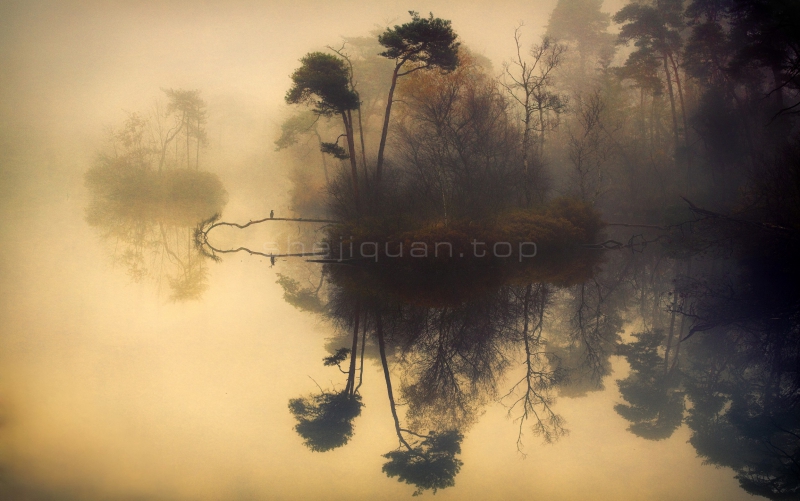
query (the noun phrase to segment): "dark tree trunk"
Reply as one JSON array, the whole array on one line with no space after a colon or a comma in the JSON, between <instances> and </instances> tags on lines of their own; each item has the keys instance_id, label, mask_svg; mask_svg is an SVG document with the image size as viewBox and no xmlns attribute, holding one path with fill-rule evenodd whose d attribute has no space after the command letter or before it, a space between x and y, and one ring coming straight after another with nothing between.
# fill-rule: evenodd
<instances>
[{"instance_id":1,"label":"dark tree trunk","mask_svg":"<svg viewBox=\"0 0 800 501\"><path fill-rule=\"evenodd\" d=\"M384 154L387 137L391 111L393 100L393 96L396 86L399 70L402 64L397 65L394 71L388 97L381 137L378 153L376 168L376 175L375 180L376 184L380 183L382 175L382 168L384 160Z\"/></svg>"},{"instance_id":2,"label":"dark tree trunk","mask_svg":"<svg viewBox=\"0 0 800 501\"><path fill-rule=\"evenodd\" d=\"M380 356L384 374L391 411L394 420L396 432L399 440L404 445L411 451L411 448L402 435L401 429L395 403L388 364L386 356L385 345L382 328L382 321L379 313L376 316L376 335L378 339Z\"/></svg>"},{"instance_id":3,"label":"dark tree trunk","mask_svg":"<svg viewBox=\"0 0 800 501\"><path fill-rule=\"evenodd\" d=\"M354 197L357 211L360 213L360 200L357 165L355 149L351 116L349 111L342 111L342 116L345 127L351 167L351 173Z\"/></svg>"},{"instance_id":4,"label":"dark tree trunk","mask_svg":"<svg viewBox=\"0 0 800 501\"><path fill-rule=\"evenodd\" d=\"M686 160L686 189L688 194L691 186L690 182L691 168L691 155L689 154L689 150L688 123L682 85L677 65L672 55L670 55L670 59L673 69L681 108L683 125L684 127L684 141Z\"/></svg>"},{"instance_id":5,"label":"dark tree trunk","mask_svg":"<svg viewBox=\"0 0 800 501\"><path fill-rule=\"evenodd\" d=\"M345 391L352 396L355 391L355 381L356 365L358 342L360 311L360 305L357 301L355 309L354 320L353 337L350 358L350 364L348 374L348 378Z\"/></svg>"},{"instance_id":6,"label":"dark tree trunk","mask_svg":"<svg viewBox=\"0 0 800 501\"><path fill-rule=\"evenodd\" d=\"M175 131L172 135L167 137L162 146L160 159L159 164L159 172L161 172L165 159L167 145L179 134L183 127L182 123Z\"/></svg>"},{"instance_id":7,"label":"dark tree trunk","mask_svg":"<svg viewBox=\"0 0 800 501\"><path fill-rule=\"evenodd\" d=\"M673 124L674 146L677 149L679 142L678 124L676 106L671 76L668 63L668 58L665 53L663 56L663 62L669 97L670 98L671 112Z\"/></svg>"}]
</instances>

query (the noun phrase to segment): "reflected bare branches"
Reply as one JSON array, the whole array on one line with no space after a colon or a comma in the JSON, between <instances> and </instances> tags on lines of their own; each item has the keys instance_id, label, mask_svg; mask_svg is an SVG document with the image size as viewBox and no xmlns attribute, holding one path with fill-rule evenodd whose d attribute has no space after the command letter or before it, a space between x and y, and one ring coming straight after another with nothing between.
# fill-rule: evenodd
<instances>
[{"instance_id":1,"label":"reflected bare branches","mask_svg":"<svg viewBox=\"0 0 800 501\"><path fill-rule=\"evenodd\" d=\"M556 386L565 378L566 374L558 365L552 354L545 350L542 334L545 310L549 300L550 292L546 284L529 284L525 288L521 298L522 302L522 327L520 335L524 351L523 364L524 374L501 399L508 401L508 415L520 424L517 442L517 450L525 456L523 441L525 424L530 420L533 434L542 437L545 443L551 443L567 433L563 418L553 410L554 399L553 392Z\"/></svg>"}]
</instances>

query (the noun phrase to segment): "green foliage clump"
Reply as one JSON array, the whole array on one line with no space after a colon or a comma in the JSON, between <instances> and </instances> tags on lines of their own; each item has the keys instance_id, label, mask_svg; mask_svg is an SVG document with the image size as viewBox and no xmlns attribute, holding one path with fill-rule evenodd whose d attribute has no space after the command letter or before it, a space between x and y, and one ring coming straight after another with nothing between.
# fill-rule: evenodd
<instances>
[{"instance_id":1,"label":"green foliage clump","mask_svg":"<svg viewBox=\"0 0 800 501\"><path fill-rule=\"evenodd\" d=\"M301 65L291 76L293 83L286 96L286 102L290 104L307 104L313 106L313 112L319 115L328 116L348 110L353 110L359 107L359 96L349 87L349 71L344 62L338 57L320 52L312 52L300 59Z\"/></svg>"},{"instance_id":2,"label":"green foliage clump","mask_svg":"<svg viewBox=\"0 0 800 501\"><path fill-rule=\"evenodd\" d=\"M379 55L392 59L422 64L426 67L437 67L450 72L458 66L458 50L459 43L455 41L457 36L451 27L450 21L438 18L434 18L432 12L428 18L421 18L417 12L409 11L412 21L387 30L378 37L379 43L387 49Z\"/></svg>"}]
</instances>

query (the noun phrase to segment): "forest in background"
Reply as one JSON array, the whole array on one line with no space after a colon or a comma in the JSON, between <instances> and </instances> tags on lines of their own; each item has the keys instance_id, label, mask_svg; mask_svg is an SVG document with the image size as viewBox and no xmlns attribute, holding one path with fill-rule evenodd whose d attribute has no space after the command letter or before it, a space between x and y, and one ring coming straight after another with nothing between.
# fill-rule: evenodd
<instances>
[{"instance_id":1,"label":"forest in background","mask_svg":"<svg viewBox=\"0 0 800 501\"><path fill-rule=\"evenodd\" d=\"M800 103L800 6L788 1L634 1L612 15L602 12L600 0L559 0L542 39L528 40L522 24L511 33L518 49L499 69L459 41L448 21L411 13L412 21L303 57L286 102L306 105L285 121L276 148L289 150L294 162L292 208L298 215L335 218L348 223L328 234L363 241L449 240L488 226L506 236L516 213L552 215L552 203L572 203L572 215L584 210L600 216L607 230L583 231L575 240L558 240L563 251L581 243L605 254L601 263L587 257L560 264L548 263L550 276L510 271L508 281L440 274L426 280L402 270L325 266L317 288L304 288L288 275L280 278L286 300L300 309L319 313L334 322L340 337L325 365L351 361L345 388L290 401L298 432L312 450L329 450L348 443L361 406L357 348L378 349L400 447L385 455L384 473L424 490L451 487L462 463L456 457L465 434L487 402L500 401L519 426L518 450L528 429L549 443L566 433L566 424L554 406L556 394L570 399L603 389L613 354L626 358L631 373L616 382L623 400L614 410L630 423L628 431L646 440L665 440L684 424L691 429L690 441L704 461L733 469L743 490L772 499L793 499L800 487L798 432L800 273L793 257L797 250L800 200L800 155L796 124ZM398 368L400 398L394 396L388 360ZM518 363L525 369L521 380L506 382L506 372ZM403 429L394 400L408 404ZM531 233L548 240L541 225Z\"/></svg>"},{"instance_id":2,"label":"forest in background","mask_svg":"<svg viewBox=\"0 0 800 501\"><path fill-rule=\"evenodd\" d=\"M797 6L791 2L661 0L631 3L612 16L604 13L598 0L561 0L551 15L544 38L532 40L522 25L507 35L514 38L519 51L498 67L456 41L457 64L447 68L421 60L405 60L396 84L384 153L380 146L393 70L403 59L389 56L377 36L345 38L325 54L340 61L351 104L335 104L354 118L343 127L338 110L308 104L284 121L276 147L289 150L295 163L292 208L300 215L352 215L352 184L363 193L366 214L390 214L442 221L489 216L516 207L535 206L555 196L568 195L600 209L606 221L669 224L687 215L685 197L698 206L783 226L796 225L798 202L798 152L795 123L798 100Z\"/></svg>"}]
</instances>

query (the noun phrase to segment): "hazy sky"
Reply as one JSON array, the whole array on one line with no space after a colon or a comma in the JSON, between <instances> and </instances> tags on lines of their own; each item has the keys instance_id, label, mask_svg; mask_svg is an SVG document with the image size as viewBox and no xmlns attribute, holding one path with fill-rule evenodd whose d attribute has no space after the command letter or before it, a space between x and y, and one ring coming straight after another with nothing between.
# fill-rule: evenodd
<instances>
[{"instance_id":1,"label":"hazy sky","mask_svg":"<svg viewBox=\"0 0 800 501\"><path fill-rule=\"evenodd\" d=\"M517 22L524 21L532 34L541 31L556 1L531 2L517 1L471 2L392 2L298 1L236 2L3 2L2 11L3 88L15 93L14 102L32 99L49 108L70 107L63 112L97 113L94 108L122 106L118 96L126 95L132 100L147 96L160 86L202 88L207 94L222 91L247 93L269 101L284 95L290 72L305 52L339 42L341 36L365 35L376 27L407 20L409 8L450 19L463 42L499 63L513 51L512 31Z\"/></svg>"}]
</instances>

